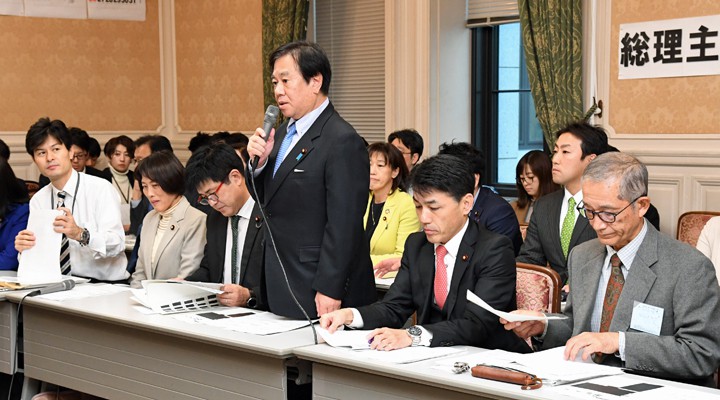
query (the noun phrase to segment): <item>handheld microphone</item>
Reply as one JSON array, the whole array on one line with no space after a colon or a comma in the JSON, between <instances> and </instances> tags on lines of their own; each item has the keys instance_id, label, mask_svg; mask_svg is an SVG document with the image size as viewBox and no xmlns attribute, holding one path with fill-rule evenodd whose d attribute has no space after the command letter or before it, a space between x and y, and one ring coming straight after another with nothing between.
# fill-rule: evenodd
<instances>
[{"instance_id":1,"label":"handheld microphone","mask_svg":"<svg viewBox=\"0 0 720 400\"><path fill-rule=\"evenodd\" d=\"M262 128L266 135L266 141L269 134L276 122L279 115L280 109L276 106L271 104L267 108L264 117L263 126ZM259 156L254 156L251 163L252 170L256 169L259 162Z\"/></svg>"},{"instance_id":2,"label":"handheld microphone","mask_svg":"<svg viewBox=\"0 0 720 400\"><path fill-rule=\"evenodd\" d=\"M28 294L28 296L32 297L40 295L52 293L62 291L72 290L75 286L75 281L71 279L66 279L61 282L52 284L42 288L34 291Z\"/></svg>"}]
</instances>

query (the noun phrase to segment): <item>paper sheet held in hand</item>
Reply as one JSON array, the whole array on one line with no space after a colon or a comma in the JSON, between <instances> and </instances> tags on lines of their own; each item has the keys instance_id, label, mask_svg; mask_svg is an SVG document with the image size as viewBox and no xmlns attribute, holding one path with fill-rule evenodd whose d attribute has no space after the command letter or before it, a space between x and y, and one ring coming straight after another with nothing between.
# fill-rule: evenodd
<instances>
[{"instance_id":1,"label":"paper sheet held in hand","mask_svg":"<svg viewBox=\"0 0 720 400\"><path fill-rule=\"evenodd\" d=\"M510 322L529 321L538 321L556 319L565 319L568 317L561 315L551 315L535 316L518 314L514 314L497 310L488 304L468 289L467 294L467 300L477 305L491 313Z\"/></svg>"}]
</instances>

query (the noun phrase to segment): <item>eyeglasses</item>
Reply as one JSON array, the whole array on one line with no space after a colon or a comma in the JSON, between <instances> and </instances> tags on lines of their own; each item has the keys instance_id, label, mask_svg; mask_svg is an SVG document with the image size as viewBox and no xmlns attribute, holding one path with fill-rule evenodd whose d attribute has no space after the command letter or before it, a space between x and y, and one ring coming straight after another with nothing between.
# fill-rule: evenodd
<instances>
[{"instance_id":1,"label":"eyeglasses","mask_svg":"<svg viewBox=\"0 0 720 400\"><path fill-rule=\"evenodd\" d=\"M521 176L517 178L517 181L520 183L531 184L536 178L536 176Z\"/></svg>"},{"instance_id":2,"label":"eyeglasses","mask_svg":"<svg viewBox=\"0 0 720 400\"><path fill-rule=\"evenodd\" d=\"M641 195L629 203L629 204L619 211L615 213L604 211L596 211L590 210L584 207L584 202L581 202L576 208L581 215L589 220L593 220L597 215L604 223L613 223L616 221L616 217L629 207L639 199L646 195Z\"/></svg>"},{"instance_id":3,"label":"eyeglasses","mask_svg":"<svg viewBox=\"0 0 720 400\"><path fill-rule=\"evenodd\" d=\"M218 193L223 185L222 181L214 192L207 195L199 195L198 199L198 203L204 205L209 205L210 200L214 203L218 202L219 200L217 193Z\"/></svg>"},{"instance_id":4,"label":"eyeglasses","mask_svg":"<svg viewBox=\"0 0 720 400\"><path fill-rule=\"evenodd\" d=\"M85 159L88 155L88 153L76 153L70 158L73 160L80 160Z\"/></svg>"}]
</instances>

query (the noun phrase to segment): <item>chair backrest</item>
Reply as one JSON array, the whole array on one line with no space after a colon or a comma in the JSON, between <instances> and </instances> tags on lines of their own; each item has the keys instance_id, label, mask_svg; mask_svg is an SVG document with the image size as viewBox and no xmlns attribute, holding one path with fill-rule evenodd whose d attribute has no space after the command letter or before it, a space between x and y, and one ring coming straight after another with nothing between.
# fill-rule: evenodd
<instances>
[{"instance_id":1,"label":"chair backrest","mask_svg":"<svg viewBox=\"0 0 720 400\"><path fill-rule=\"evenodd\" d=\"M704 211L691 211L683 214L678 218L677 233L676 238L680 241L687 243L693 247L696 247L698 239L703 228L709 219L715 216L719 216L720 212Z\"/></svg>"},{"instance_id":2,"label":"chair backrest","mask_svg":"<svg viewBox=\"0 0 720 400\"><path fill-rule=\"evenodd\" d=\"M522 223L520 224L519 225L520 232L521 234L523 242L526 238L527 233L528 225L527 223Z\"/></svg>"},{"instance_id":3,"label":"chair backrest","mask_svg":"<svg viewBox=\"0 0 720 400\"><path fill-rule=\"evenodd\" d=\"M559 273L548 267L516 262L517 274L517 283L516 287L517 301L517 308L521 309L545 312L558 313L561 311L560 300L560 294L561 284Z\"/></svg>"}]
</instances>

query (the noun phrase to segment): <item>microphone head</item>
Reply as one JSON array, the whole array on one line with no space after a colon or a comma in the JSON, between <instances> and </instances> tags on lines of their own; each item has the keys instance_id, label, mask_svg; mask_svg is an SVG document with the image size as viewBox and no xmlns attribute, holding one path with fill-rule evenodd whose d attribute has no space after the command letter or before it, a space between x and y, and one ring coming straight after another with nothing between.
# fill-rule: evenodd
<instances>
[{"instance_id":1,"label":"microphone head","mask_svg":"<svg viewBox=\"0 0 720 400\"><path fill-rule=\"evenodd\" d=\"M276 122L279 115L280 111L278 107L274 105L269 105L266 110L266 112L264 118L264 125L270 124L271 126L275 125Z\"/></svg>"},{"instance_id":2,"label":"microphone head","mask_svg":"<svg viewBox=\"0 0 720 400\"><path fill-rule=\"evenodd\" d=\"M74 288L75 286L76 285L74 280L72 279L66 279L62 281L64 289L65 290L70 290Z\"/></svg>"}]
</instances>

